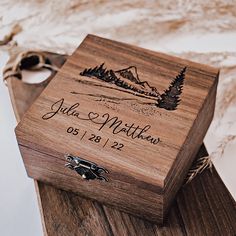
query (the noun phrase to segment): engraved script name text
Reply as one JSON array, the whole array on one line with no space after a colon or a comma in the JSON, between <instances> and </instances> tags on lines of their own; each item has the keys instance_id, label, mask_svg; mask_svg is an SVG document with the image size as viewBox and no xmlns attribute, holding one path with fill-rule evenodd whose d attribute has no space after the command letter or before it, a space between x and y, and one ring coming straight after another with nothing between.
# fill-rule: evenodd
<instances>
[{"instance_id":1,"label":"engraved script name text","mask_svg":"<svg viewBox=\"0 0 236 236\"><path fill-rule=\"evenodd\" d=\"M112 133L116 135L123 134L132 139L139 139L150 143L155 145L160 142L160 137L154 137L148 134L148 132L151 128L150 124L143 127L138 126L140 125L135 125L134 123L128 124L123 121L116 116L111 117L109 113L100 114L96 112L92 111L85 115L82 115L78 108L80 107L80 103L76 103L70 106L66 106L64 103L64 98L60 99L51 105L51 111L45 113L42 117L43 120L47 120L52 118L57 115L60 114L76 118L80 120L91 122L98 125L98 129L99 131L106 128L111 129Z\"/></svg>"}]
</instances>

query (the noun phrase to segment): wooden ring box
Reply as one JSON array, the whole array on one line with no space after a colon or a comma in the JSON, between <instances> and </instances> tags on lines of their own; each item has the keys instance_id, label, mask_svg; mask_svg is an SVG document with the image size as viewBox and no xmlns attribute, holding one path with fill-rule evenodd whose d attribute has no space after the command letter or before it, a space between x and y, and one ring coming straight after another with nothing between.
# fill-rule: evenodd
<instances>
[{"instance_id":1,"label":"wooden ring box","mask_svg":"<svg viewBox=\"0 0 236 236\"><path fill-rule=\"evenodd\" d=\"M192 163L201 145L206 132L211 122L214 112L216 93L219 71L215 68L118 42L91 35L88 35L73 54L66 62L39 97L26 113L16 128L16 135L28 175L33 178L98 201L143 218L163 224L164 218Z\"/></svg>"}]
</instances>

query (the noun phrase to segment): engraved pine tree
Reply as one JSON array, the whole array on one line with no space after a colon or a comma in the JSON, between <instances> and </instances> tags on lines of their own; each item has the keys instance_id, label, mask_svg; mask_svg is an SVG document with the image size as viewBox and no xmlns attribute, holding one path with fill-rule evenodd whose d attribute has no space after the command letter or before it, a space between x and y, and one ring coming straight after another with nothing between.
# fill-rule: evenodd
<instances>
[{"instance_id":1,"label":"engraved pine tree","mask_svg":"<svg viewBox=\"0 0 236 236\"><path fill-rule=\"evenodd\" d=\"M160 108L163 108L167 110L175 110L177 107L180 101L180 96L182 92L184 80L185 78L186 67L185 66L171 83L168 89L165 90L163 94L161 94L159 100L158 98L156 106Z\"/></svg>"}]
</instances>

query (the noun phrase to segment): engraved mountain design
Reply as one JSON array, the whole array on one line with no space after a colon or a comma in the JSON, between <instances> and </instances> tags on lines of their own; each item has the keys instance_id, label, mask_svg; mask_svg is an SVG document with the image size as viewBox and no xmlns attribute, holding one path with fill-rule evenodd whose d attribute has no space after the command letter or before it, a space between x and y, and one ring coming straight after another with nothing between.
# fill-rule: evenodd
<instances>
[{"instance_id":1,"label":"engraved mountain design","mask_svg":"<svg viewBox=\"0 0 236 236\"><path fill-rule=\"evenodd\" d=\"M135 92L149 96L155 97L159 97L160 95L157 91L155 87L151 87L146 81L142 82L139 79L137 72L137 68L133 66L120 70L116 71L110 70L105 69L107 68L103 68L104 64L104 63L99 66L100 67L96 66L95 68L86 69L82 72L79 74L83 76L94 77L106 82L117 85L117 86L134 91Z\"/></svg>"},{"instance_id":2,"label":"engraved mountain design","mask_svg":"<svg viewBox=\"0 0 236 236\"><path fill-rule=\"evenodd\" d=\"M137 72L137 68L134 66L127 67L127 68L115 71L111 69L104 68L104 62L100 65L93 68L84 69L79 75L93 78L98 79L105 82L110 84L114 84L118 87L134 92L133 95L139 96L155 100L155 102L149 104L155 104L156 107L162 108L168 110L175 110L180 102L180 96L182 92L186 69L186 67L182 69L178 75L171 82L169 87L165 90L163 94L160 94L156 88L152 86L151 87L147 81L142 81L140 80Z\"/></svg>"},{"instance_id":3,"label":"engraved mountain design","mask_svg":"<svg viewBox=\"0 0 236 236\"><path fill-rule=\"evenodd\" d=\"M138 76L137 69L135 66L130 66L130 67L120 70L114 72L118 79L118 80L123 81L124 84L127 84L130 89L141 94L146 94L144 95L155 97L159 97L160 95L155 87L151 87L146 81L142 82L140 80Z\"/></svg>"}]
</instances>

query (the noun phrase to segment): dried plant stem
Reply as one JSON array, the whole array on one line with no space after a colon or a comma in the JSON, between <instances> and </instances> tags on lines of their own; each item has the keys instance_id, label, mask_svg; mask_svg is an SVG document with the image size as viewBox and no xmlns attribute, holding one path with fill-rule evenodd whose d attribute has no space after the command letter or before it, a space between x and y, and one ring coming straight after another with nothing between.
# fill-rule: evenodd
<instances>
[{"instance_id":1,"label":"dried plant stem","mask_svg":"<svg viewBox=\"0 0 236 236\"><path fill-rule=\"evenodd\" d=\"M14 25L10 33L3 38L3 40L0 40L0 46L2 46L6 45L10 42L12 41L14 36L22 31L22 29L20 25L19 24L15 24L17 25Z\"/></svg>"},{"instance_id":2,"label":"dried plant stem","mask_svg":"<svg viewBox=\"0 0 236 236\"><path fill-rule=\"evenodd\" d=\"M206 156L201 158L200 158L196 160L192 167L189 171L186 178L185 183L186 184L187 184L193 180L197 175L201 173L206 169L211 168L213 164L211 158L211 156Z\"/></svg>"}]
</instances>

